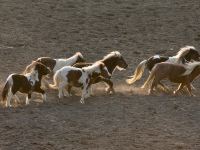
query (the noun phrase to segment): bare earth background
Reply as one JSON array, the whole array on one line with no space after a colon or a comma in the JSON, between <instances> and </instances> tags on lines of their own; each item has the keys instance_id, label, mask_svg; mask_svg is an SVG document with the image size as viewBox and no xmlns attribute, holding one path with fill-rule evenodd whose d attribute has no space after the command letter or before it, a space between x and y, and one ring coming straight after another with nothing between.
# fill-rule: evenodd
<instances>
[{"instance_id":1,"label":"bare earth background","mask_svg":"<svg viewBox=\"0 0 200 150\"><path fill-rule=\"evenodd\" d=\"M195 81L194 85L197 89L194 93L198 96L193 98L186 96L175 96L160 94L153 96L147 96L141 93L138 88L144 81L137 82L136 85L129 87L125 82L125 78L132 73L138 63L144 59L155 54L160 54L169 56L175 54L180 47L187 45L193 45L199 50L200 34L200 0L110 0L108 1L94 0L19 0L15 1L9 0L0 0L0 75L1 89L8 75L14 72L19 73L33 60L42 56L50 56L56 58L72 56L76 51L80 51L88 61L95 61L100 59L109 52L113 50L119 50L130 65L128 69L122 72L116 71L113 77L117 93L113 95L106 95L104 92L104 84L99 84L94 87L95 96L87 99L85 105L79 104L80 96L75 96L63 99L58 104L57 91L51 90L47 91L48 103L42 103L40 99L40 95L34 94L33 100L29 106L24 106L24 96L20 95L23 103L17 104L15 108L7 109L0 107L0 149L4 150L23 149L67 149L84 150L82 149L101 150L159 150L170 150L174 149L189 150L200 150L200 96L199 92L200 88L199 81Z\"/></svg>"}]
</instances>

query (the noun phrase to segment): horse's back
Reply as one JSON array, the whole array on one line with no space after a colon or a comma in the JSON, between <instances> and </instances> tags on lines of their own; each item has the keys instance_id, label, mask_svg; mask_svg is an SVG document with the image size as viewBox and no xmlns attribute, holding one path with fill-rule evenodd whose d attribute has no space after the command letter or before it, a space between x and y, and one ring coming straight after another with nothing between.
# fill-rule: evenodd
<instances>
[{"instance_id":1,"label":"horse's back","mask_svg":"<svg viewBox=\"0 0 200 150\"><path fill-rule=\"evenodd\" d=\"M167 61L169 58L170 57L161 56L157 55L153 55L155 56L150 57L147 61L146 65L149 70L153 70L152 69L155 65L156 64Z\"/></svg>"},{"instance_id":2,"label":"horse's back","mask_svg":"<svg viewBox=\"0 0 200 150\"><path fill-rule=\"evenodd\" d=\"M52 70L53 70L56 64L56 60L51 58L52 57L41 57L39 58L35 61L39 62L48 67Z\"/></svg>"},{"instance_id":3,"label":"horse's back","mask_svg":"<svg viewBox=\"0 0 200 150\"><path fill-rule=\"evenodd\" d=\"M156 66L154 67L156 71L161 73L164 74L168 75L170 74L172 76L178 76L184 73L186 70L184 66L180 64L176 64L167 62L164 62L156 64Z\"/></svg>"},{"instance_id":4,"label":"horse's back","mask_svg":"<svg viewBox=\"0 0 200 150\"><path fill-rule=\"evenodd\" d=\"M94 63L88 63L85 62L81 63L77 63L72 66L74 67L79 68L88 67L86 66L90 66Z\"/></svg>"}]
</instances>

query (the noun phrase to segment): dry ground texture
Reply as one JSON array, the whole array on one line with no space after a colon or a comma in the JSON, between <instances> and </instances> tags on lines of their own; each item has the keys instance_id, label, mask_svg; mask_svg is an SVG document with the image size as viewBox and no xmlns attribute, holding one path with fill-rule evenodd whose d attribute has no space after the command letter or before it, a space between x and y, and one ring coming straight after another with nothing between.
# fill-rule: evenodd
<instances>
[{"instance_id":1,"label":"dry ground texture","mask_svg":"<svg viewBox=\"0 0 200 150\"><path fill-rule=\"evenodd\" d=\"M51 90L47 91L48 103L42 103L37 94L34 94L33 100L29 106L24 106L24 97L20 96L23 104L19 104L14 108L7 109L0 107L0 150L26 149L52 149L81 150L85 149L96 150L178 150L200 150L200 101L199 97L200 85L198 79L193 85L198 89L194 92L198 97L178 96L174 96L163 94L148 96L142 94L138 88L142 83L142 81L133 86L129 87L125 82L125 78L132 73L138 63L144 59L156 53L169 56L175 54L180 47L187 45L193 45L199 50L200 34L200 0L101 0L0 0L0 81L2 86L8 75L13 72L20 73L32 60L42 56L50 56L55 58L71 56L75 51L81 51L87 60L92 62L100 59L109 52L113 50L119 50L130 65L127 71L116 71L112 79L114 82L117 93L113 95L106 95L103 90L105 84L99 84L94 87L95 96L87 99L85 105L80 104L78 96L63 99L58 104L57 91Z\"/></svg>"}]
</instances>

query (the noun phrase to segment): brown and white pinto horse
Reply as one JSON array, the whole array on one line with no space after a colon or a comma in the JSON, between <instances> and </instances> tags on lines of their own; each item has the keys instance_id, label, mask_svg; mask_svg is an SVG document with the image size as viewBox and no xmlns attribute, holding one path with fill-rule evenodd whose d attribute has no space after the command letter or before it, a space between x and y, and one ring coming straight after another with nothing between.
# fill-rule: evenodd
<instances>
[{"instance_id":1,"label":"brown and white pinto horse","mask_svg":"<svg viewBox=\"0 0 200 150\"><path fill-rule=\"evenodd\" d=\"M166 79L170 80L172 82L176 83L180 83L179 87L178 88L174 93L175 94L181 90L184 86L186 86L191 96L193 95L191 91L191 83L196 77L200 75L200 62L196 62L188 63L184 65L170 63L164 62L163 63L159 63L155 65L150 74L148 78L142 87L143 88L147 89L150 86L149 94L152 93L153 89L159 84L163 86L164 89L165 87L161 82L161 80Z\"/></svg>"},{"instance_id":2,"label":"brown and white pinto horse","mask_svg":"<svg viewBox=\"0 0 200 150\"><path fill-rule=\"evenodd\" d=\"M46 95L44 91L40 88L42 76L50 73L50 70L45 66L39 63L35 62L34 65L34 66L30 72L31 73L21 74L12 74L8 77L2 92L2 97L4 102L5 101L7 97L6 106L7 107L11 107L11 106L10 102L13 96L14 96L17 101L19 101L19 99L16 94L19 90L19 92L27 94L26 101L26 105L28 105L31 97L32 92L37 92L42 94L43 95L43 99L46 100Z\"/></svg>"},{"instance_id":3,"label":"brown and white pinto horse","mask_svg":"<svg viewBox=\"0 0 200 150\"><path fill-rule=\"evenodd\" d=\"M49 84L51 88L56 89L58 88L59 93L57 97L62 98L64 94L64 96L68 96L70 95L70 91L72 87L73 86L82 88L82 94L80 102L83 104L84 103L84 99L90 96L90 91L89 89L91 85L93 73L98 75L102 74L104 77L109 78L111 76L103 62L97 62L92 65L87 67L79 68L68 66L66 66L62 68L57 71L56 72L54 76L54 85ZM66 86L68 87L68 91L67 92L65 88Z\"/></svg>"},{"instance_id":4,"label":"brown and white pinto horse","mask_svg":"<svg viewBox=\"0 0 200 150\"><path fill-rule=\"evenodd\" d=\"M44 65L50 69L51 71L51 75L52 77L54 73L58 70L65 66L71 66L75 64L75 63L84 62L85 62L85 61L82 54L79 52L75 53L72 57L67 58L63 58L55 59L48 57L41 57L36 60L35 61L40 63ZM47 80L44 78L42 81L42 85L46 88L47 88L49 84ZM26 67L25 72L30 72L30 71L34 65L30 65Z\"/></svg>"},{"instance_id":5,"label":"brown and white pinto horse","mask_svg":"<svg viewBox=\"0 0 200 150\"><path fill-rule=\"evenodd\" d=\"M146 60L143 60L137 67L135 71L133 76L129 76L131 77L125 81L129 84L132 84L141 78L143 74L145 68L147 68L150 72L155 65L155 64L163 62L166 62L178 64L185 64L187 62L192 61L190 60L200 61L200 56L199 52L194 48L196 47L190 46L185 46L178 51L177 55L171 57L167 57L158 55L153 56Z\"/></svg>"},{"instance_id":6,"label":"brown and white pinto horse","mask_svg":"<svg viewBox=\"0 0 200 150\"><path fill-rule=\"evenodd\" d=\"M65 66L71 66L75 64L75 63L84 62L85 62L85 61L82 54L79 52L75 53L72 57L66 58L55 59L48 57L41 57L36 60L36 62L39 62L48 67L49 67L49 68L53 73L53 74L58 70Z\"/></svg>"},{"instance_id":7,"label":"brown and white pinto horse","mask_svg":"<svg viewBox=\"0 0 200 150\"><path fill-rule=\"evenodd\" d=\"M128 66L128 65L120 53L121 52L115 51L112 52L107 55L101 60L98 60L104 63L108 70L111 75L112 75L114 71L116 68L120 70L126 69ZM109 79L112 77L108 78L104 78L106 77L102 75L93 75L92 79L92 83L90 84L94 84L102 81L106 83L109 87L105 90L109 93L114 92L113 86L113 82ZM72 66L75 66L73 67L81 68L83 67L92 65L94 63L78 63Z\"/></svg>"}]
</instances>

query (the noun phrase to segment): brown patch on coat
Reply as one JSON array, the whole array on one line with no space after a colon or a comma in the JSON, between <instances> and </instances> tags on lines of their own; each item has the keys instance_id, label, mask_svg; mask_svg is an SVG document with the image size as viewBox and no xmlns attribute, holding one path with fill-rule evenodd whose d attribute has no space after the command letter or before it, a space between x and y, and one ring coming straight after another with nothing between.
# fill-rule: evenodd
<instances>
[{"instance_id":1,"label":"brown patch on coat","mask_svg":"<svg viewBox=\"0 0 200 150\"><path fill-rule=\"evenodd\" d=\"M68 80L69 85L72 85L78 87L82 86L82 83L79 83L78 81L82 75L82 72L78 70L71 70L71 72L70 70L66 76Z\"/></svg>"}]
</instances>

